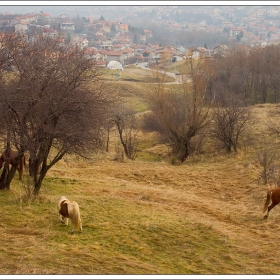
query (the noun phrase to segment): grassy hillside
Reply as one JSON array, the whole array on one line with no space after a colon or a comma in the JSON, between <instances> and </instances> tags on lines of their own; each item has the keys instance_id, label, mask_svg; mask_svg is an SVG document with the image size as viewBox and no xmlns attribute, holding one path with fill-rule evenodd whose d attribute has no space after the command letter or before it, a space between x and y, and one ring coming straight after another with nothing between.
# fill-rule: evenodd
<instances>
[{"instance_id":1,"label":"grassy hillside","mask_svg":"<svg viewBox=\"0 0 280 280\"><path fill-rule=\"evenodd\" d=\"M279 226L280 212L278 206L272 210L268 219L264 221L262 210L268 187L257 183L261 169L253 149L245 148L236 155L203 155L191 158L181 166L172 166L166 158L160 159L164 149L151 140L148 145L143 145L138 159L134 161L116 161L113 154L93 156L90 162L68 156L52 168L43 184L39 197L32 201L26 200L24 188L17 175L12 183L10 191L1 191L0 200L1 207L0 236L1 247L0 252L2 262L0 268L0 274L115 274L119 275L150 274L185 274L189 275L222 274L280 274L279 263L280 253L275 242L279 235ZM61 224L58 218L56 206L61 194L79 203L83 227L83 233L71 233L72 225L66 226ZM255 121L252 125L256 141L266 134L265 120L277 117L278 105L264 105L254 107ZM128 96L132 104L135 99L142 106L141 88L133 84L125 85L137 94Z\"/></svg>"}]
</instances>

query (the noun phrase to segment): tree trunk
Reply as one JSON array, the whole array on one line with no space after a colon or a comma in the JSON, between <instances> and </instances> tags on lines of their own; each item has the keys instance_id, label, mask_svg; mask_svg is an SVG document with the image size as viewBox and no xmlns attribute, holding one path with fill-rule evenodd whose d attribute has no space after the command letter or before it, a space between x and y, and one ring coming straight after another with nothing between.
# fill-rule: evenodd
<instances>
[{"instance_id":1,"label":"tree trunk","mask_svg":"<svg viewBox=\"0 0 280 280\"><path fill-rule=\"evenodd\" d=\"M123 130L121 126L117 120L116 122L117 128L118 130L121 143L124 149L125 154L128 159L131 159L131 157L129 153L127 145L123 138Z\"/></svg>"},{"instance_id":2,"label":"tree trunk","mask_svg":"<svg viewBox=\"0 0 280 280\"><path fill-rule=\"evenodd\" d=\"M186 143L184 143L185 149L185 151L183 155L180 160L181 162L181 164L187 159L190 154L188 148L188 144Z\"/></svg>"},{"instance_id":3,"label":"tree trunk","mask_svg":"<svg viewBox=\"0 0 280 280\"><path fill-rule=\"evenodd\" d=\"M189 157L190 153L190 147L191 147L190 143L190 139L187 139L182 143L183 147L182 145L183 149L183 153L180 160L181 164Z\"/></svg>"},{"instance_id":4,"label":"tree trunk","mask_svg":"<svg viewBox=\"0 0 280 280\"><path fill-rule=\"evenodd\" d=\"M15 161L12 167L8 172L6 177L4 181L4 184L6 189L10 189L10 185L12 180L14 177L17 170L17 167L19 163L18 164L18 160L15 160Z\"/></svg>"},{"instance_id":5,"label":"tree trunk","mask_svg":"<svg viewBox=\"0 0 280 280\"><path fill-rule=\"evenodd\" d=\"M38 172L38 164L35 158L34 160L30 155L29 162L29 175L34 178L34 177Z\"/></svg>"},{"instance_id":6,"label":"tree trunk","mask_svg":"<svg viewBox=\"0 0 280 280\"><path fill-rule=\"evenodd\" d=\"M47 166L47 157L46 155L43 161L39 176L34 178L34 189L33 193L34 195L38 195L40 191L40 190L43 180L45 177L50 166ZM61 157L62 159L62 156Z\"/></svg>"},{"instance_id":7,"label":"tree trunk","mask_svg":"<svg viewBox=\"0 0 280 280\"><path fill-rule=\"evenodd\" d=\"M36 157L35 159L30 157L29 162L29 174L33 179L33 193L34 195L38 195L41 187L42 181L43 179L41 173L42 175L42 170L41 170L39 175L39 167L40 163L38 159Z\"/></svg>"},{"instance_id":8,"label":"tree trunk","mask_svg":"<svg viewBox=\"0 0 280 280\"><path fill-rule=\"evenodd\" d=\"M110 129L111 128L107 127L107 132L106 147L106 152L109 152L109 148L110 134Z\"/></svg>"},{"instance_id":9,"label":"tree trunk","mask_svg":"<svg viewBox=\"0 0 280 280\"><path fill-rule=\"evenodd\" d=\"M179 150L176 157L180 162L182 164L189 156L191 152L190 147L191 149L190 140L191 139L188 139L180 138L179 143Z\"/></svg>"},{"instance_id":10,"label":"tree trunk","mask_svg":"<svg viewBox=\"0 0 280 280\"><path fill-rule=\"evenodd\" d=\"M44 175L42 178L40 175L38 181L37 179L34 185L33 194L34 196L35 194L35 196L39 194L41 188L42 182L44 178Z\"/></svg>"},{"instance_id":11,"label":"tree trunk","mask_svg":"<svg viewBox=\"0 0 280 280\"><path fill-rule=\"evenodd\" d=\"M60 153L48 166L47 161L51 146L51 142L48 144L47 145L40 149L40 151L35 159L31 159L30 161L32 166L31 171L31 172L33 179L34 186L33 193L34 195L38 195L40 191L42 183L49 169L57 162L62 159L65 154L65 152Z\"/></svg>"}]
</instances>

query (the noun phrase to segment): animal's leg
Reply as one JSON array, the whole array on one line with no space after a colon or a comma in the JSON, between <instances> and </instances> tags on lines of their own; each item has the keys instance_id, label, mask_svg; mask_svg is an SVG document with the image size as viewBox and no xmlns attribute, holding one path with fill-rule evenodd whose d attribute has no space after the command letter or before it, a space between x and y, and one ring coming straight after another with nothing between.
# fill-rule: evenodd
<instances>
[{"instance_id":1,"label":"animal's leg","mask_svg":"<svg viewBox=\"0 0 280 280\"><path fill-rule=\"evenodd\" d=\"M264 219L268 218L269 214L268 210L264 216Z\"/></svg>"},{"instance_id":2,"label":"animal's leg","mask_svg":"<svg viewBox=\"0 0 280 280\"><path fill-rule=\"evenodd\" d=\"M59 218L62 223L64 223L64 221L63 216L59 214Z\"/></svg>"},{"instance_id":3,"label":"animal's leg","mask_svg":"<svg viewBox=\"0 0 280 280\"><path fill-rule=\"evenodd\" d=\"M272 202L270 206L269 204L269 206L265 215L264 214L264 219L268 218L270 210L276 206L277 205Z\"/></svg>"},{"instance_id":4,"label":"animal's leg","mask_svg":"<svg viewBox=\"0 0 280 280\"><path fill-rule=\"evenodd\" d=\"M65 217L60 214L59 213L59 217L62 223L66 225L68 225L68 218Z\"/></svg>"},{"instance_id":5,"label":"animal's leg","mask_svg":"<svg viewBox=\"0 0 280 280\"><path fill-rule=\"evenodd\" d=\"M20 180L22 180L22 172L20 168L21 167L18 167L19 179Z\"/></svg>"},{"instance_id":6,"label":"animal's leg","mask_svg":"<svg viewBox=\"0 0 280 280\"><path fill-rule=\"evenodd\" d=\"M65 225L68 225L68 218L64 217L63 216L63 221Z\"/></svg>"}]
</instances>

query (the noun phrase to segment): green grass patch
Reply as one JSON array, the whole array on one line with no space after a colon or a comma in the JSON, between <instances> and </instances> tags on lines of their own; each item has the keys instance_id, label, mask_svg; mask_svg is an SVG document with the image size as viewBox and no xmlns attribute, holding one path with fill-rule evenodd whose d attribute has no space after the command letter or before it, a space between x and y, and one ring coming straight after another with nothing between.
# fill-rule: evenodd
<instances>
[{"instance_id":1,"label":"green grass patch","mask_svg":"<svg viewBox=\"0 0 280 280\"><path fill-rule=\"evenodd\" d=\"M159 162L163 160L164 160L165 157L161 154L157 152L153 152L153 151L149 149L153 147L157 144L153 141L155 140L141 140L137 149L137 154L136 158L139 160L149 162Z\"/></svg>"},{"instance_id":2,"label":"green grass patch","mask_svg":"<svg viewBox=\"0 0 280 280\"><path fill-rule=\"evenodd\" d=\"M0 201L2 208L2 216L1 225L6 235L0 234L0 241L8 234L12 234L14 238L14 243L11 251L1 252L4 260L15 259L18 254L22 256L21 264L36 267L36 271L44 267L46 271L60 272L64 262L65 268L65 273L84 274L97 273L104 270L108 274L181 274L204 273L217 273L215 266L210 266L215 256L227 255L230 249L229 244L214 231L199 224L191 223L184 217L178 217L166 212L163 212L147 200L130 199L122 196L108 196L108 192L99 192L97 196L91 197L74 193L80 206L83 228L83 233L71 233L72 225L70 220L68 226L61 224L58 218L56 207L56 202L62 191L71 195L74 186L78 186L85 191L82 183L77 180L73 180L57 178L47 178L42 190L42 194L31 202L22 202L19 198L17 192L1 191ZM75 267L72 267L71 255L76 255L75 262ZM20 268L11 267L8 271L12 274ZM99 258L103 261L90 265L92 261ZM113 189L107 186L109 193ZM47 189L52 191L43 191L43 189ZM207 260L209 265L204 265ZM49 266L44 266L45 262ZM43 252L44 256L39 254Z\"/></svg>"}]
</instances>

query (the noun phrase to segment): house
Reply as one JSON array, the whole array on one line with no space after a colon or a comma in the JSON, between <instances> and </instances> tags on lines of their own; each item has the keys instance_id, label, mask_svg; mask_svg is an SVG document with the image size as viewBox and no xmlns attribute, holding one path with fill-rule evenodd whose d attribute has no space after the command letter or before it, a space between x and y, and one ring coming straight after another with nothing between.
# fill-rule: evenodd
<instances>
[{"instance_id":1,"label":"house","mask_svg":"<svg viewBox=\"0 0 280 280\"><path fill-rule=\"evenodd\" d=\"M242 32L244 33L245 29L245 27L238 27L234 28L231 28L229 31L229 36L231 37L236 36Z\"/></svg>"},{"instance_id":2,"label":"house","mask_svg":"<svg viewBox=\"0 0 280 280\"><path fill-rule=\"evenodd\" d=\"M135 55L134 50L130 48L127 48L122 50L123 54L125 60L134 56Z\"/></svg>"},{"instance_id":3,"label":"house","mask_svg":"<svg viewBox=\"0 0 280 280\"><path fill-rule=\"evenodd\" d=\"M176 49L176 50L178 53L178 54L182 55L186 53L186 49L182 46L178 46Z\"/></svg>"},{"instance_id":4,"label":"house","mask_svg":"<svg viewBox=\"0 0 280 280\"><path fill-rule=\"evenodd\" d=\"M52 28L44 28L43 27L42 32L43 37L48 37L54 39L56 39L58 37L58 33L57 30L56 30Z\"/></svg>"},{"instance_id":5,"label":"house","mask_svg":"<svg viewBox=\"0 0 280 280\"><path fill-rule=\"evenodd\" d=\"M131 41L128 39L122 39L124 40L119 40L118 43L121 44L125 45L126 47L130 47L131 45Z\"/></svg>"},{"instance_id":6,"label":"house","mask_svg":"<svg viewBox=\"0 0 280 280\"><path fill-rule=\"evenodd\" d=\"M161 62L166 63L171 62L173 61L175 56L178 56L178 53L175 48L174 48L170 46L163 46L165 47L160 47L153 50L150 55L150 61L153 62L157 62L155 63ZM145 52L150 52L146 50L145 50Z\"/></svg>"},{"instance_id":7,"label":"house","mask_svg":"<svg viewBox=\"0 0 280 280\"><path fill-rule=\"evenodd\" d=\"M90 23L94 23L96 20L95 21L92 17L88 16L86 17L85 17L88 22Z\"/></svg>"},{"instance_id":8,"label":"house","mask_svg":"<svg viewBox=\"0 0 280 280\"><path fill-rule=\"evenodd\" d=\"M119 51L121 52L113 51L106 51L106 62L108 63L112 60L118 61L119 62L123 65L124 63L124 59L125 61L124 57L123 52Z\"/></svg>"},{"instance_id":9,"label":"house","mask_svg":"<svg viewBox=\"0 0 280 280\"><path fill-rule=\"evenodd\" d=\"M15 24L15 32L21 33L25 33L28 29L28 25L27 22L20 22L22 23Z\"/></svg>"},{"instance_id":10,"label":"house","mask_svg":"<svg viewBox=\"0 0 280 280\"><path fill-rule=\"evenodd\" d=\"M119 26L120 30L127 31L128 31L128 24L124 24L123 23L119 24Z\"/></svg>"},{"instance_id":11,"label":"house","mask_svg":"<svg viewBox=\"0 0 280 280\"><path fill-rule=\"evenodd\" d=\"M144 44L145 42L146 44L146 39L147 39L146 35L140 35L140 42Z\"/></svg>"},{"instance_id":12,"label":"house","mask_svg":"<svg viewBox=\"0 0 280 280\"><path fill-rule=\"evenodd\" d=\"M11 25L15 25L21 22L19 20L18 18L14 18L12 19L11 19L10 23Z\"/></svg>"},{"instance_id":13,"label":"house","mask_svg":"<svg viewBox=\"0 0 280 280\"><path fill-rule=\"evenodd\" d=\"M229 52L229 47L226 45L220 45L213 48L213 54L217 56L220 56L225 57Z\"/></svg>"},{"instance_id":14,"label":"house","mask_svg":"<svg viewBox=\"0 0 280 280\"><path fill-rule=\"evenodd\" d=\"M105 50L99 50L99 57L101 61L105 61L106 63L107 59L107 51Z\"/></svg>"},{"instance_id":15,"label":"house","mask_svg":"<svg viewBox=\"0 0 280 280\"><path fill-rule=\"evenodd\" d=\"M90 48L86 48L84 51L85 58L90 59L97 61L100 61L102 56L101 56L100 52L91 47Z\"/></svg>"},{"instance_id":16,"label":"house","mask_svg":"<svg viewBox=\"0 0 280 280\"><path fill-rule=\"evenodd\" d=\"M66 19L70 18L70 16L66 14L61 14L59 17L62 19Z\"/></svg>"},{"instance_id":17,"label":"house","mask_svg":"<svg viewBox=\"0 0 280 280\"><path fill-rule=\"evenodd\" d=\"M149 44L148 47L154 49L161 47L158 45L160 44Z\"/></svg>"},{"instance_id":18,"label":"house","mask_svg":"<svg viewBox=\"0 0 280 280\"><path fill-rule=\"evenodd\" d=\"M233 23L232 23L228 21L223 21L221 25L222 28L233 27Z\"/></svg>"},{"instance_id":19,"label":"house","mask_svg":"<svg viewBox=\"0 0 280 280\"><path fill-rule=\"evenodd\" d=\"M32 22L37 20L37 17L34 15L25 15L23 16L18 17L15 19L19 20L20 23L28 23L28 24Z\"/></svg>"},{"instance_id":20,"label":"house","mask_svg":"<svg viewBox=\"0 0 280 280\"><path fill-rule=\"evenodd\" d=\"M101 36L104 36L104 31L103 30L99 30L94 34L99 37Z\"/></svg>"},{"instance_id":21,"label":"house","mask_svg":"<svg viewBox=\"0 0 280 280\"><path fill-rule=\"evenodd\" d=\"M39 21L43 22L50 21L50 19L51 19L49 14L47 13L39 13L41 14L37 14L36 17L37 22L41 22Z\"/></svg>"},{"instance_id":22,"label":"house","mask_svg":"<svg viewBox=\"0 0 280 280\"><path fill-rule=\"evenodd\" d=\"M89 41L85 38L81 39L79 39L75 42L77 46L78 46L82 49L84 49L88 47L88 45Z\"/></svg>"},{"instance_id":23,"label":"house","mask_svg":"<svg viewBox=\"0 0 280 280\"><path fill-rule=\"evenodd\" d=\"M209 56L211 51L210 50L203 47L198 47L192 50L192 58L197 59L201 57L204 57Z\"/></svg>"},{"instance_id":24,"label":"house","mask_svg":"<svg viewBox=\"0 0 280 280\"><path fill-rule=\"evenodd\" d=\"M103 38L106 39L102 41L101 39L101 44L99 46L100 50L105 50L109 51L113 49L112 40L108 40L107 38Z\"/></svg>"},{"instance_id":25,"label":"house","mask_svg":"<svg viewBox=\"0 0 280 280\"><path fill-rule=\"evenodd\" d=\"M123 44L114 44L113 47L114 51L120 51L124 49L125 47L125 45Z\"/></svg>"},{"instance_id":26,"label":"house","mask_svg":"<svg viewBox=\"0 0 280 280\"><path fill-rule=\"evenodd\" d=\"M10 20L8 20L2 19L4 20L0 20L0 24L1 28L5 28L11 26L10 24Z\"/></svg>"},{"instance_id":27,"label":"house","mask_svg":"<svg viewBox=\"0 0 280 280\"><path fill-rule=\"evenodd\" d=\"M148 30L144 30L145 35L148 39L148 37L152 37L152 31Z\"/></svg>"},{"instance_id":28,"label":"house","mask_svg":"<svg viewBox=\"0 0 280 280\"><path fill-rule=\"evenodd\" d=\"M135 44L130 47L134 50L135 55L139 54L143 54L142 53L144 46L141 44Z\"/></svg>"},{"instance_id":29,"label":"house","mask_svg":"<svg viewBox=\"0 0 280 280\"><path fill-rule=\"evenodd\" d=\"M111 27L109 26L104 26L104 28L103 26L101 30L104 31L105 35L106 33L110 33Z\"/></svg>"},{"instance_id":30,"label":"house","mask_svg":"<svg viewBox=\"0 0 280 280\"><path fill-rule=\"evenodd\" d=\"M75 28L74 23L70 22L66 22L64 23L60 23L60 28L66 30L75 30Z\"/></svg>"}]
</instances>

